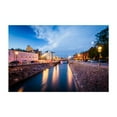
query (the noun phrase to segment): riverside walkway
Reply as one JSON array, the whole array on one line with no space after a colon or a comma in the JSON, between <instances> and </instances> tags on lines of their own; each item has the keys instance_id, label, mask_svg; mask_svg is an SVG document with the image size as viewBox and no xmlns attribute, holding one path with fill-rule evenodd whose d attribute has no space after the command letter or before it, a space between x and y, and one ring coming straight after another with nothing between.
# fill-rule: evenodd
<instances>
[{"instance_id":1,"label":"riverside walkway","mask_svg":"<svg viewBox=\"0 0 117 117\"><path fill-rule=\"evenodd\" d=\"M108 66L104 67L106 66L101 66L90 64L88 64L84 62L79 62L71 61L73 62L69 62L69 64L71 68L74 78L74 82L77 89L77 91L86 92L90 91L93 92L97 91L98 93L98 91L102 92L100 91L104 92L106 91L107 93L108 89Z\"/></svg>"}]
</instances>

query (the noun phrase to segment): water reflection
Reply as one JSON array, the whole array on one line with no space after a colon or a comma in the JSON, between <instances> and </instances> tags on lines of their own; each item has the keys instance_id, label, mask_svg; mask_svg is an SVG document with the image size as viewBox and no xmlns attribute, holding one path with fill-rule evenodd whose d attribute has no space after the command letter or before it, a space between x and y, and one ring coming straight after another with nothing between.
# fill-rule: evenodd
<instances>
[{"instance_id":1,"label":"water reflection","mask_svg":"<svg viewBox=\"0 0 117 117\"><path fill-rule=\"evenodd\" d=\"M49 73L49 69L45 69L42 74L43 74L42 81L42 89L40 90L44 91L46 89L47 85L48 75Z\"/></svg>"},{"instance_id":2,"label":"water reflection","mask_svg":"<svg viewBox=\"0 0 117 117\"><path fill-rule=\"evenodd\" d=\"M18 89L18 92L23 92L24 88L22 87Z\"/></svg>"},{"instance_id":3,"label":"water reflection","mask_svg":"<svg viewBox=\"0 0 117 117\"><path fill-rule=\"evenodd\" d=\"M68 85L69 89L72 89L72 85L73 81L72 83L73 79L72 80L73 77L72 72L68 63L67 68L67 75L68 79L67 82L68 80Z\"/></svg>"},{"instance_id":4,"label":"water reflection","mask_svg":"<svg viewBox=\"0 0 117 117\"><path fill-rule=\"evenodd\" d=\"M59 65L55 66L54 65L53 72L52 81L52 85L55 87L57 87L59 75Z\"/></svg>"},{"instance_id":5,"label":"water reflection","mask_svg":"<svg viewBox=\"0 0 117 117\"><path fill-rule=\"evenodd\" d=\"M20 92L29 91L27 92L32 91L75 91L75 87L74 85L72 72L70 67L69 64L59 64L50 69L46 69L42 72L35 76L31 78L26 80L25 82L17 84L19 85L15 87L13 87L14 89L12 90Z\"/></svg>"},{"instance_id":6,"label":"water reflection","mask_svg":"<svg viewBox=\"0 0 117 117\"><path fill-rule=\"evenodd\" d=\"M59 77L59 65L57 65L57 80Z\"/></svg>"}]
</instances>

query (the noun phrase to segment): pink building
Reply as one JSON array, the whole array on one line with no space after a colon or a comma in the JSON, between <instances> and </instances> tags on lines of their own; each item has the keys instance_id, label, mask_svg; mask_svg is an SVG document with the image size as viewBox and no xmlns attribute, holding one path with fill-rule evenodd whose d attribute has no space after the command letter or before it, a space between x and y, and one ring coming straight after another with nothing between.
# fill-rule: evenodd
<instances>
[{"instance_id":1,"label":"pink building","mask_svg":"<svg viewBox=\"0 0 117 117\"><path fill-rule=\"evenodd\" d=\"M37 54L33 52L26 52L11 50L9 50L9 63L13 61L18 61L22 63L25 62L38 61L38 54Z\"/></svg>"}]
</instances>

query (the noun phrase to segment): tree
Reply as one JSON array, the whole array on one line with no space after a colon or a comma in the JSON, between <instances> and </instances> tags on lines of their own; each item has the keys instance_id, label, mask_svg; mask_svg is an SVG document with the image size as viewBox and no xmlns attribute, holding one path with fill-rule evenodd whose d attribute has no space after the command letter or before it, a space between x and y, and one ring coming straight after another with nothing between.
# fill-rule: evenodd
<instances>
[{"instance_id":1,"label":"tree","mask_svg":"<svg viewBox=\"0 0 117 117\"><path fill-rule=\"evenodd\" d=\"M107 28L103 30L95 35L97 40L96 41L96 45L103 45L108 44L109 35L108 32L108 26Z\"/></svg>"},{"instance_id":2,"label":"tree","mask_svg":"<svg viewBox=\"0 0 117 117\"><path fill-rule=\"evenodd\" d=\"M97 49L96 47L92 47L88 50L89 56L89 58L97 60L96 59L98 58L98 54Z\"/></svg>"},{"instance_id":3,"label":"tree","mask_svg":"<svg viewBox=\"0 0 117 117\"><path fill-rule=\"evenodd\" d=\"M102 46L102 53L101 54L103 58L108 58L108 54L109 48L108 50L109 38L108 27L106 28L100 32L96 34L96 42L95 46Z\"/></svg>"},{"instance_id":4,"label":"tree","mask_svg":"<svg viewBox=\"0 0 117 117\"><path fill-rule=\"evenodd\" d=\"M14 50L14 48L11 48L11 50Z\"/></svg>"}]
</instances>

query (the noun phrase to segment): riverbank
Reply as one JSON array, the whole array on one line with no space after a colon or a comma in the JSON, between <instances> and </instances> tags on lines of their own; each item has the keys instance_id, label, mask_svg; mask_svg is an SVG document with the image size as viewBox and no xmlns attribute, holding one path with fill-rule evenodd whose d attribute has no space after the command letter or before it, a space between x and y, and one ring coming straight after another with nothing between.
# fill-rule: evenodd
<instances>
[{"instance_id":1,"label":"riverbank","mask_svg":"<svg viewBox=\"0 0 117 117\"><path fill-rule=\"evenodd\" d=\"M9 70L9 85L10 87L16 84L29 78L43 71L44 69L52 67L56 65L58 63L56 62L52 63L48 63L34 64L27 65L13 66L11 67L10 65Z\"/></svg>"},{"instance_id":2,"label":"riverbank","mask_svg":"<svg viewBox=\"0 0 117 117\"><path fill-rule=\"evenodd\" d=\"M95 65L88 64L81 62L73 62L69 63L73 74L74 80L75 85L77 89L77 91L86 92L90 91L93 92L99 91L102 92L107 92L108 90L108 84L109 86L108 81L109 83L108 76L108 67L106 67Z\"/></svg>"}]
</instances>

